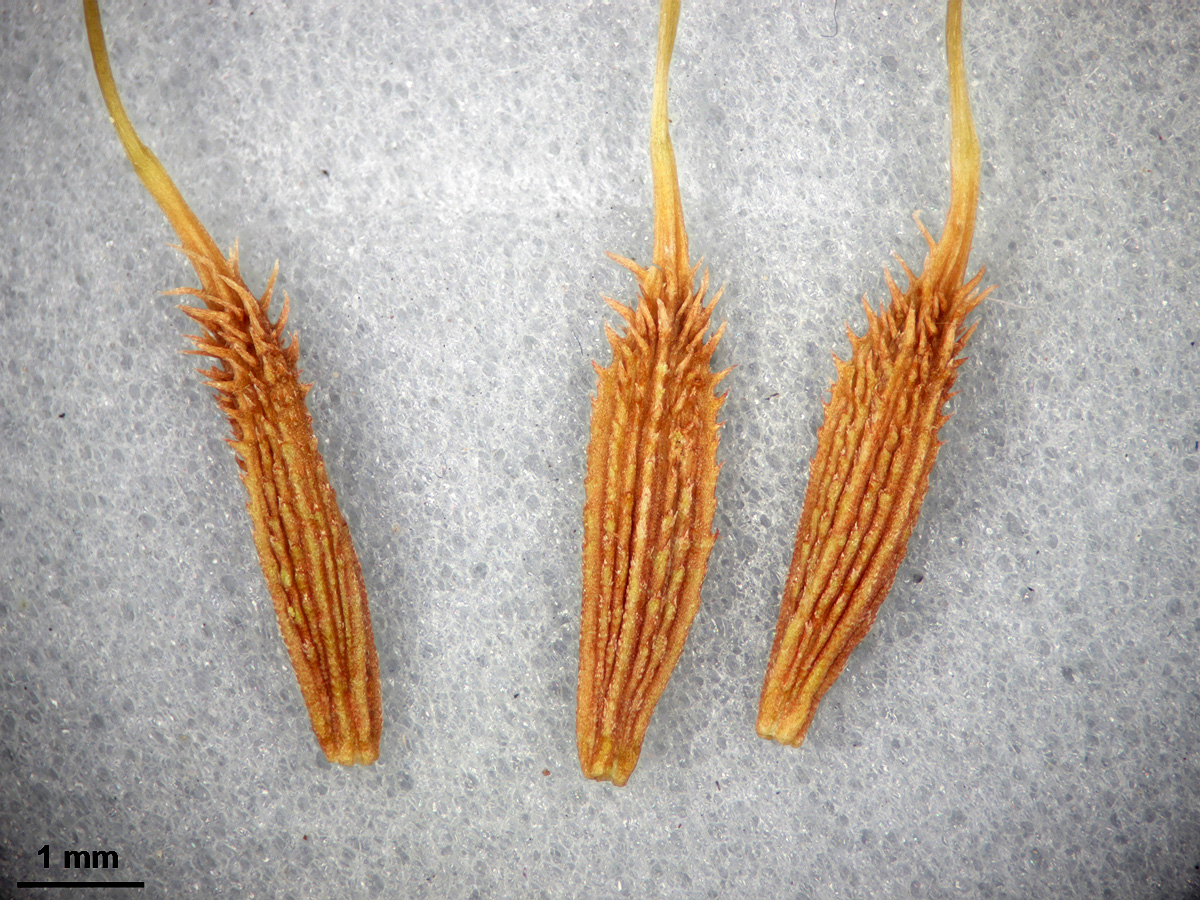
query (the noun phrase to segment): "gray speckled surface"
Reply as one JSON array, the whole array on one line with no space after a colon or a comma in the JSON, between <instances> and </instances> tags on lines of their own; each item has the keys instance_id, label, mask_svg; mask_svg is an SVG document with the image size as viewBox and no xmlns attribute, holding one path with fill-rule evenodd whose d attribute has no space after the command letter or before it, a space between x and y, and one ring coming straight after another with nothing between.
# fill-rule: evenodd
<instances>
[{"instance_id":1,"label":"gray speckled surface","mask_svg":"<svg viewBox=\"0 0 1200 900\"><path fill-rule=\"evenodd\" d=\"M652 234L646 137L656 9L653 3L108 2L105 15L115 71L133 118L221 245L240 239L248 282L260 287L277 256L293 305L317 433L363 560L381 656L386 723L381 761L354 772L328 766L318 754L262 583L221 418L182 351L188 322L160 292L193 278L120 151L93 84L78 6L66 3L0 5L0 447L0 896L42 871L38 848L118 850L121 878L146 880L145 897L933 897L1182 898L1200 895L1200 689L1196 673L1200 490L1199 114L1200 10L1181 3L968 4L967 63L985 164L974 260L999 287L982 314L926 506L893 592L797 752L755 737L753 715L834 350L845 351L844 322L863 327L857 296L881 297L888 252L922 256L912 210L939 227L949 182L941 5L844 2L832 5L685 2L673 78L674 133L692 247L727 287L719 365L731 364L714 553L700 614L627 789L583 781L574 754L574 702L584 455L593 358L607 359L600 293L629 297L632 283L602 252L648 258Z\"/></svg>"}]
</instances>

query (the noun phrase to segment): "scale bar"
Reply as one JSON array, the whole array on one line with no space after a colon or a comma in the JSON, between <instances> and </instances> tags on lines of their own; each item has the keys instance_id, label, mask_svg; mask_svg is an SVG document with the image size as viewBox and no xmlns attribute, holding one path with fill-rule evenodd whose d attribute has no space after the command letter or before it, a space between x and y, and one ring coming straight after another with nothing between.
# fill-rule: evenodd
<instances>
[{"instance_id":1,"label":"scale bar","mask_svg":"<svg viewBox=\"0 0 1200 900\"><path fill-rule=\"evenodd\" d=\"M144 881L19 881L16 886L21 889L30 888L131 888L142 889L146 886Z\"/></svg>"}]
</instances>

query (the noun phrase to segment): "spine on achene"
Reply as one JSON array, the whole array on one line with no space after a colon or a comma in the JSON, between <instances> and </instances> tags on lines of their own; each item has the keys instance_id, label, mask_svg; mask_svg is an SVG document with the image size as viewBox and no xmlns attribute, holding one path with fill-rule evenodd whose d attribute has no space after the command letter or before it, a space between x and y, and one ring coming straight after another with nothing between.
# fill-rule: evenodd
<instances>
[{"instance_id":1,"label":"spine on achene","mask_svg":"<svg viewBox=\"0 0 1200 900\"><path fill-rule=\"evenodd\" d=\"M950 0L947 8L946 35L951 117L951 201L941 239L935 242L918 218L917 223L930 248L920 277L900 262L909 284L903 293L885 270L891 303L877 315L863 299L869 327L861 338L848 329L852 353L848 362L835 358L837 375L821 427L760 701L757 730L762 737L799 747L821 699L844 668L852 649L864 638L890 589L916 523L940 444L937 433L948 417L943 410L952 393L962 351L973 330L964 321L990 291L977 292L984 272L963 283L971 246L979 187L980 151L969 104L962 47L961 0Z\"/></svg>"},{"instance_id":2,"label":"spine on achene","mask_svg":"<svg viewBox=\"0 0 1200 900\"><path fill-rule=\"evenodd\" d=\"M605 326L614 359L606 369L595 364L599 382L593 402L585 488L582 613L577 710L577 743L582 770L588 777L624 785L635 767L651 715L678 660L700 602L701 588L716 535L712 530L717 475L718 411L724 399L713 392L726 372L712 373L710 362L724 327L705 340L716 296L706 306L707 274L693 290L698 266L691 266L667 116L667 79L679 12L679 0L662 0L651 126L651 154L655 200L655 264L645 269L628 260L612 257L633 273L641 291L636 310L604 298L627 324L623 336Z\"/></svg>"},{"instance_id":3,"label":"spine on achene","mask_svg":"<svg viewBox=\"0 0 1200 900\"><path fill-rule=\"evenodd\" d=\"M322 750L331 761L344 764L371 763L378 757L382 720L378 660L360 565L317 446L304 398L310 386L299 382L297 338L285 345L283 335L290 305L285 293L280 319L272 323L269 313L275 273L260 298L253 295L240 276L236 248L226 260L153 153L141 142L121 103L110 68L96 0L83 0L88 36L98 81L116 131L137 174L167 216L202 285L172 292L195 297L201 305L180 307L205 330L192 338L197 348L189 352L214 358L217 364L203 372L231 426L230 444L237 453L259 559L297 679Z\"/></svg>"}]
</instances>

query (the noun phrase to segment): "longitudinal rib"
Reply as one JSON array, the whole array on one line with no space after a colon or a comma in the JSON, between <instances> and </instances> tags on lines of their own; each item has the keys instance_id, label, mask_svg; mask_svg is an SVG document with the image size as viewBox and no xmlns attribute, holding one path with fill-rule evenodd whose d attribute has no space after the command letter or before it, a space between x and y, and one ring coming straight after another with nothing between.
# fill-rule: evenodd
<instances>
[{"instance_id":1,"label":"longitudinal rib","mask_svg":"<svg viewBox=\"0 0 1200 900\"><path fill-rule=\"evenodd\" d=\"M877 316L863 299L869 328L861 338L849 330L852 353L849 361L836 360L837 375L821 428L760 702L757 729L760 736L799 747L823 695L839 676L851 652L868 631L893 582L919 514L939 446L938 431L949 417L942 412L950 397L964 347L973 330L964 321L989 291L977 292L983 272L963 284L971 246L979 188L980 152L970 110L962 49L961 0L950 0L947 10L947 48L952 126L950 206L941 238L936 243L917 219L930 250L919 278L900 261L909 283L903 293L885 271L891 302Z\"/></svg>"},{"instance_id":2,"label":"longitudinal rib","mask_svg":"<svg viewBox=\"0 0 1200 900\"><path fill-rule=\"evenodd\" d=\"M650 717L679 657L698 606L708 558L717 534L712 531L717 473L718 411L724 399L713 394L724 373L712 373L709 363L724 329L705 339L714 302L704 304L708 274L694 290L696 268L690 263L667 115L667 81L679 11L679 0L662 0L651 128L651 153L655 200L655 262L649 269L613 256L637 278L641 297L635 310L605 298L627 324L623 336L605 327L614 358L606 369L596 365L598 388L593 400L584 515L583 594L576 735L581 765L586 776L624 785L635 767Z\"/></svg>"},{"instance_id":3,"label":"longitudinal rib","mask_svg":"<svg viewBox=\"0 0 1200 900\"><path fill-rule=\"evenodd\" d=\"M133 167L175 230L202 286L173 292L195 297L202 305L180 307L204 329L193 339L197 354L213 357L217 364L203 372L232 428L231 445L238 455L258 555L286 645L319 742L329 760L344 764L371 763L378 757L382 718L377 656L360 565L317 446L304 400L309 387L298 380L298 339L283 343L289 304L286 294L278 321L268 316L275 274L260 297L254 297L241 278L235 249L227 260L186 202L154 154L141 142L120 101L109 63L96 0L83 0L88 36L98 81L115 128Z\"/></svg>"}]
</instances>

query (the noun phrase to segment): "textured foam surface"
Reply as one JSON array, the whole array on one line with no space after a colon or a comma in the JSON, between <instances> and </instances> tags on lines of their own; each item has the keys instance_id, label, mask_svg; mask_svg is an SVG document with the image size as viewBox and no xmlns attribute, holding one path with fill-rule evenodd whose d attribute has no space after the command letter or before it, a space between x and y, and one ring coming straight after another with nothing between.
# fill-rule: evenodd
<instances>
[{"instance_id":1,"label":"textured foam surface","mask_svg":"<svg viewBox=\"0 0 1200 900\"><path fill-rule=\"evenodd\" d=\"M1200 894L1200 577L1199 11L1182 3L967 4L967 67L985 164L974 260L999 287L982 311L923 515L892 593L796 752L757 739L752 721L824 396L846 322L862 330L859 295L884 296L880 268L894 249L915 265L924 253L912 210L938 231L949 191L942 5L685 1L672 80L674 132L691 246L728 288L718 316L730 324L716 364L729 365L715 547L700 614L627 789L584 781L573 744L584 464L593 358L607 360L601 292L629 298L633 281L602 254L651 254L648 110L657 11L653 3L238 2L109 3L104 6L114 68L132 117L221 246L240 239L247 283L260 289L276 257L292 303L317 434L363 561L382 665L385 729L380 762L354 771L326 765L311 734L258 568L224 424L183 350L188 322L161 293L194 278L123 156L98 98L76 4L8 4L0 12L0 448L0 897L20 879L62 877L61 849L117 850L120 879L146 880L145 897L786 897L1184 898Z\"/></svg>"}]
</instances>

